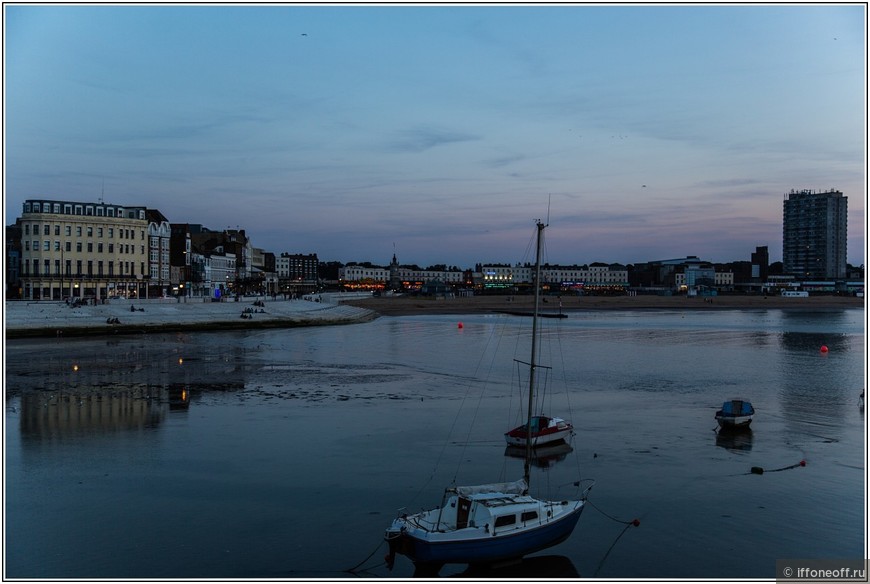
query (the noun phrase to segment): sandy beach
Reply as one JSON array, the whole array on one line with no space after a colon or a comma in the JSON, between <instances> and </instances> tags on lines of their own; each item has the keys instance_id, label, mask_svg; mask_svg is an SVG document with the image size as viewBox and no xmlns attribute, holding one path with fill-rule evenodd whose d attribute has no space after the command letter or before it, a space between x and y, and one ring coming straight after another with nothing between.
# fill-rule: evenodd
<instances>
[{"instance_id":1,"label":"sandy beach","mask_svg":"<svg viewBox=\"0 0 870 584\"><path fill-rule=\"evenodd\" d=\"M149 333L158 332L223 330L350 324L376 319L377 314L368 309L340 304L299 300L260 300L250 299L237 302L178 302L174 299L153 299L144 301L112 300L104 304L71 307L63 302L6 301L5 306L4 323L7 338L59 336L82 336Z\"/></svg>"},{"instance_id":2,"label":"sandy beach","mask_svg":"<svg viewBox=\"0 0 870 584\"><path fill-rule=\"evenodd\" d=\"M155 299L133 303L117 300L95 306L71 307L62 302L6 301L4 320L6 338L130 334L157 332L224 330L350 324L367 321L382 316L432 314L529 313L533 307L532 296L481 296L441 299L415 296L390 296L358 298L326 295L323 302L299 300L243 300L239 302L177 302L173 299ZM543 314L582 310L669 310L780 309L812 311L865 307L864 298L829 296L802 298L785 298L777 296L721 296L710 298L675 296L629 296L607 297L584 296L580 297L547 297L541 305Z\"/></svg>"},{"instance_id":3,"label":"sandy beach","mask_svg":"<svg viewBox=\"0 0 870 584\"><path fill-rule=\"evenodd\" d=\"M587 310L635 310L658 309L672 310L773 309L787 309L815 311L848 308L865 308L864 298L832 296L820 296L805 298L792 298L776 296L719 296L705 299L700 297L640 295L636 296L585 296L561 297L561 307L563 311ZM371 298L348 300L346 304L368 309L386 316L395 316L419 314L462 314L494 312L530 312L533 308L533 296L478 296L466 298L439 299L411 296L385 296ZM547 296L541 306L543 313L559 312L560 299Z\"/></svg>"}]
</instances>

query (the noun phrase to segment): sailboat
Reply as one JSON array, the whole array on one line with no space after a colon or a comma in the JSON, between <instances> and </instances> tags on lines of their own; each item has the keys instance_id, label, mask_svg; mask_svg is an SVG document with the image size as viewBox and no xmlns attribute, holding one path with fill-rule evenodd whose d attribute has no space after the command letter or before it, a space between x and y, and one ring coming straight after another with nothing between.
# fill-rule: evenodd
<instances>
[{"instance_id":1,"label":"sailboat","mask_svg":"<svg viewBox=\"0 0 870 584\"><path fill-rule=\"evenodd\" d=\"M439 507L413 514L401 513L384 533L388 545L387 566L392 569L397 553L406 556L419 567L439 568L442 564L489 564L517 558L551 547L567 539L572 533L584 508L591 485L582 490L576 500L549 501L531 497L529 490L533 448L531 434L527 434L525 445L524 477L513 482L465 486L453 486L446 488ZM536 365L537 316L540 299L540 286L536 284L535 294L530 371L533 379ZM540 282L541 240L545 224L537 220L536 283ZM531 425L532 413L529 407L527 424ZM529 387L531 401L534 392L534 382ZM580 489L579 481L574 483Z\"/></svg>"}]
</instances>

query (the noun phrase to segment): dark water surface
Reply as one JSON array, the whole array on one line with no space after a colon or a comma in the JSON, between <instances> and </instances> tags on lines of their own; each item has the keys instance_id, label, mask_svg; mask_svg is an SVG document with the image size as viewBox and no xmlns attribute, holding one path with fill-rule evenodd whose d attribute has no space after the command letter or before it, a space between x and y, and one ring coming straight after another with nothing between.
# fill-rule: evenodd
<instances>
[{"instance_id":1,"label":"dark water surface","mask_svg":"<svg viewBox=\"0 0 870 584\"><path fill-rule=\"evenodd\" d=\"M170 334L104 339L20 340L6 345L5 488L5 577L13 578L294 578L411 577L414 565L400 556L392 573L383 564L382 534L401 506L413 511L438 505L444 486L515 479L522 475L522 460L506 456L502 433L516 420L516 358L527 358L528 318L475 315L383 318L360 325L225 333ZM533 492L553 498L568 497L577 477L596 479L589 505L570 539L523 562L482 576L621 578L774 578L776 558L862 558L865 549L866 421L857 399L864 386L864 312L857 310L805 313L773 310L705 312L577 312L567 319L547 321L542 341L542 364L552 365L548 410L572 419L577 430L572 451L534 468ZM732 396L752 400L757 412L750 434L730 439L715 433L714 410ZM446 566L440 575L458 575L465 566ZM638 518L639 528L618 523ZM342 572L361 563L362 573Z\"/></svg>"}]
</instances>

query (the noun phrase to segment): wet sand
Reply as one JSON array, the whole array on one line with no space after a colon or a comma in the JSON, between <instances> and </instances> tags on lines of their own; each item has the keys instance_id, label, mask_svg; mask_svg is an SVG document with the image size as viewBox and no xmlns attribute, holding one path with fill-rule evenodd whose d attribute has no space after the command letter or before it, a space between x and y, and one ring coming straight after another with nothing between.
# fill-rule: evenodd
<instances>
[{"instance_id":1,"label":"wet sand","mask_svg":"<svg viewBox=\"0 0 870 584\"><path fill-rule=\"evenodd\" d=\"M561 297L561 307L562 311L591 310L641 310L652 309L675 310L707 310L736 309L741 310L764 309L786 309L814 311L849 308L865 308L864 298L832 296L820 296L805 298L795 298L776 296L719 296L708 298L699 297L642 295L638 296L599 296ZM349 300L345 304L365 308L386 316L395 316L429 314L469 314L515 312L530 312L533 308L533 296L507 296L495 295L463 298L442 299L414 296L390 296ZM541 304L542 313L559 313L560 301L554 297L547 297Z\"/></svg>"}]
</instances>

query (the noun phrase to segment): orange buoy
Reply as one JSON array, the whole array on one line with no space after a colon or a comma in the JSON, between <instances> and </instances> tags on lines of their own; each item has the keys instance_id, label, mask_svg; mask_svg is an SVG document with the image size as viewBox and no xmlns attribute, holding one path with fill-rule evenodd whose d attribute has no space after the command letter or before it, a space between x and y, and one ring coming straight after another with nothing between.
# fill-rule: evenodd
<instances>
[{"instance_id":1,"label":"orange buoy","mask_svg":"<svg viewBox=\"0 0 870 584\"><path fill-rule=\"evenodd\" d=\"M822 345L820 349L820 350L822 353L826 353L828 352L828 348L826 345Z\"/></svg>"}]
</instances>

